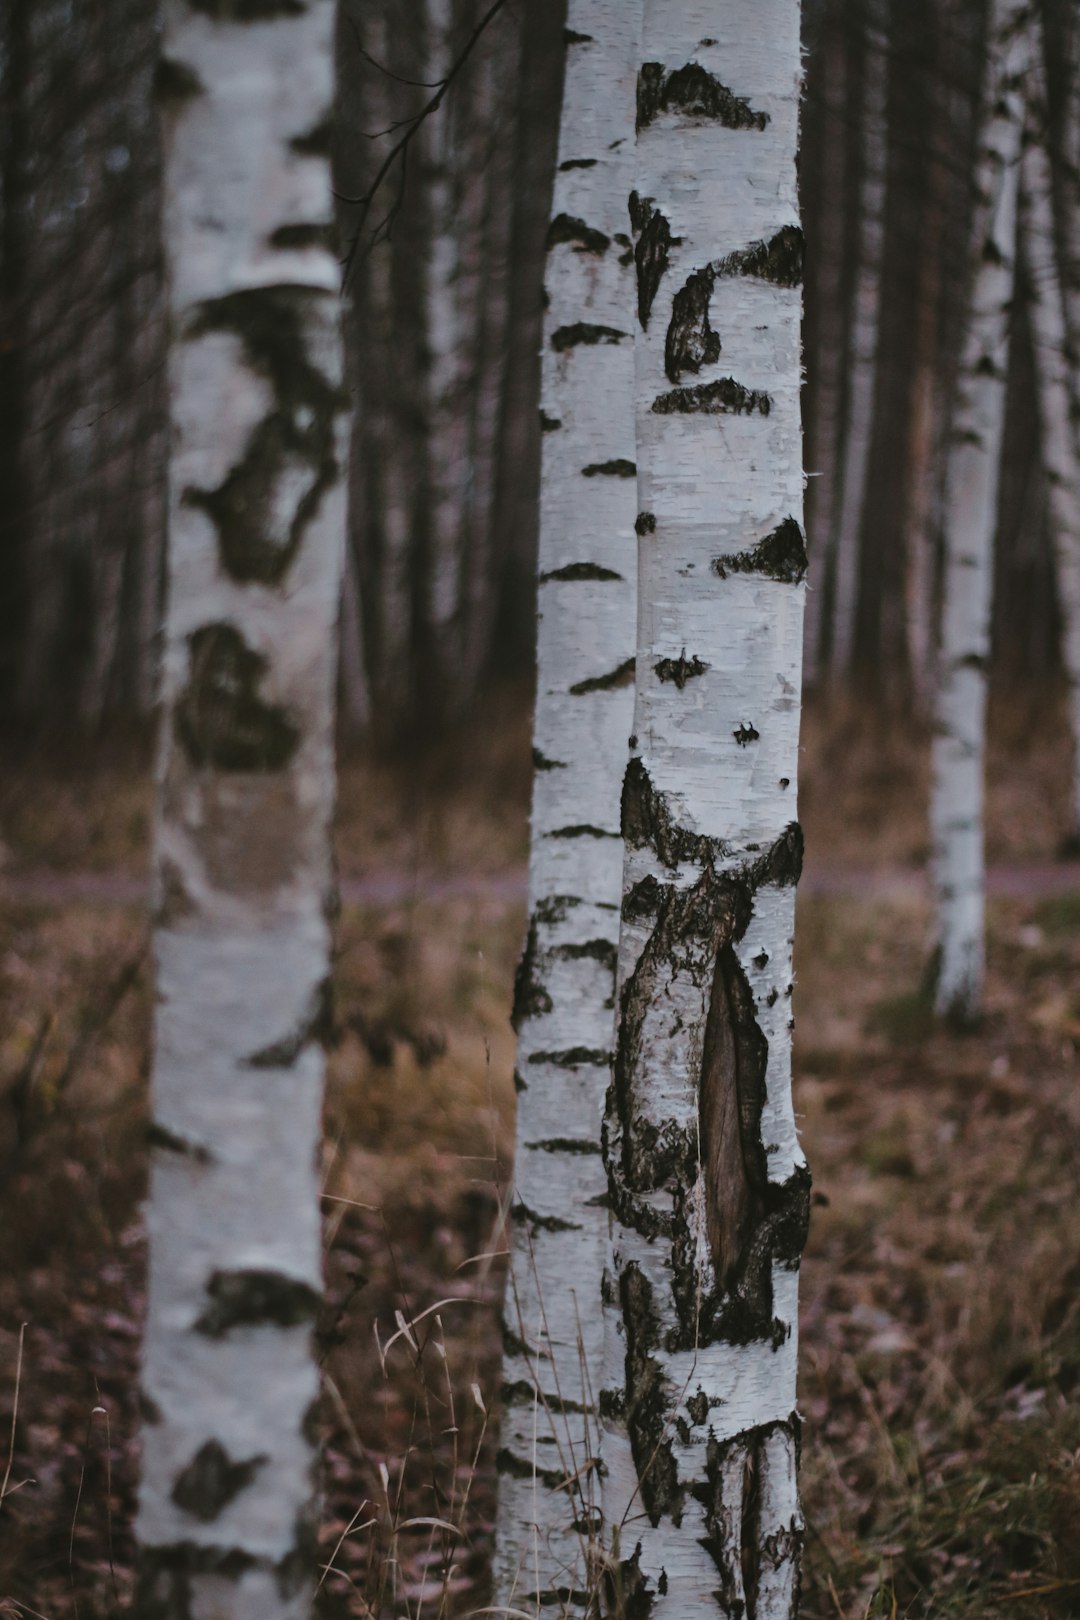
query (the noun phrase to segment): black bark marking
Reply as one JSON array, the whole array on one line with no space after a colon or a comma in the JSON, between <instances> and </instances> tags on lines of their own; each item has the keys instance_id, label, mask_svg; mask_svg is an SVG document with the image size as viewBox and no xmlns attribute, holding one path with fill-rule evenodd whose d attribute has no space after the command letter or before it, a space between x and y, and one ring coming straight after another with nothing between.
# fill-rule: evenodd
<instances>
[{"instance_id":1,"label":"black bark marking","mask_svg":"<svg viewBox=\"0 0 1080 1620\"><path fill-rule=\"evenodd\" d=\"M671 1392L661 1366L651 1352L660 1346L661 1335L650 1283L634 1262L626 1266L620 1277L620 1301L626 1333L625 1382L625 1418L644 1506L654 1528L664 1515L672 1518L677 1528L681 1521L683 1494L672 1449L667 1420Z\"/></svg>"},{"instance_id":2,"label":"black bark marking","mask_svg":"<svg viewBox=\"0 0 1080 1620\"><path fill-rule=\"evenodd\" d=\"M761 1139L761 1116L764 1103L768 1044L756 1021L753 993L729 943L718 950L706 1024L699 1088L699 1125L706 1198L707 1228L716 1276L722 1287L728 1288L740 1270L751 1235L763 1220L767 1166Z\"/></svg>"},{"instance_id":3,"label":"black bark marking","mask_svg":"<svg viewBox=\"0 0 1080 1620\"><path fill-rule=\"evenodd\" d=\"M194 1325L197 1332L216 1339L239 1327L270 1325L288 1327L315 1320L321 1304L320 1294L311 1285L273 1270L241 1269L213 1272L205 1289L210 1301Z\"/></svg>"},{"instance_id":4,"label":"black bark marking","mask_svg":"<svg viewBox=\"0 0 1080 1620\"><path fill-rule=\"evenodd\" d=\"M712 1558L722 1581L717 1598L726 1611L752 1617L757 1611L762 1571L767 1567L774 1571L789 1561L795 1563L795 1585L798 1590L803 1534L794 1523L763 1539L761 1532L760 1514L763 1470L766 1466L767 1443L777 1432L787 1436L798 1460L801 1424L796 1413L789 1420L770 1423L740 1434L722 1443L710 1437L706 1447L706 1483L695 1491L704 1508L708 1534L702 1543ZM739 1604L737 1594L741 1585L746 1608Z\"/></svg>"},{"instance_id":5,"label":"black bark marking","mask_svg":"<svg viewBox=\"0 0 1080 1620\"><path fill-rule=\"evenodd\" d=\"M769 122L769 114L753 109L748 101L737 96L699 63L692 62L670 73L666 73L661 63L644 63L639 70L637 90L637 128L641 131L665 113L674 113L683 117L716 122L730 129L763 131Z\"/></svg>"},{"instance_id":6,"label":"black bark marking","mask_svg":"<svg viewBox=\"0 0 1080 1620\"><path fill-rule=\"evenodd\" d=\"M139 1548L133 1611L142 1620L191 1620L192 1612L191 1578L200 1575L210 1575L234 1582L256 1566L257 1560L242 1549L204 1545L186 1541L169 1545L149 1546L144 1544Z\"/></svg>"},{"instance_id":7,"label":"black bark marking","mask_svg":"<svg viewBox=\"0 0 1080 1620\"><path fill-rule=\"evenodd\" d=\"M613 941L600 938L581 943L575 943L560 945L553 948L552 955L564 960L594 959L614 974L617 964L618 947Z\"/></svg>"},{"instance_id":8,"label":"black bark marking","mask_svg":"<svg viewBox=\"0 0 1080 1620\"><path fill-rule=\"evenodd\" d=\"M635 531L638 536L655 533L656 529L656 519L654 514L650 512L640 512L635 521Z\"/></svg>"},{"instance_id":9,"label":"black bark marking","mask_svg":"<svg viewBox=\"0 0 1080 1620\"><path fill-rule=\"evenodd\" d=\"M541 1231L557 1233L581 1230L580 1224L557 1216L547 1216L539 1215L519 1200L512 1207L511 1218L516 1224L528 1226L531 1234Z\"/></svg>"},{"instance_id":10,"label":"black bark marking","mask_svg":"<svg viewBox=\"0 0 1080 1620\"><path fill-rule=\"evenodd\" d=\"M646 767L639 757L629 761L624 778L621 803L621 826L623 838L634 848L651 847L664 866L674 867L683 862L709 862L730 857L732 849L726 842L695 833L677 823L663 794L655 789ZM650 900L656 897L650 889ZM645 884L656 882L646 878Z\"/></svg>"},{"instance_id":11,"label":"black bark marking","mask_svg":"<svg viewBox=\"0 0 1080 1620\"><path fill-rule=\"evenodd\" d=\"M183 874L177 864L165 856L160 862L157 875L158 898L155 913L155 921L163 928L171 927L197 912L197 907L186 886Z\"/></svg>"},{"instance_id":12,"label":"black bark marking","mask_svg":"<svg viewBox=\"0 0 1080 1620\"><path fill-rule=\"evenodd\" d=\"M297 287L254 288L203 303L196 313L186 335L196 338L208 333L230 332L240 340L250 367L268 382L274 400L269 413L254 427L242 456L215 490L188 487L183 496L185 504L206 511L216 528L222 566L234 580L274 585L284 578L326 493L338 478L334 420L348 402L343 390L330 382L309 357L305 327L311 299L326 295ZM300 473L303 490L298 499L291 491ZM287 491L287 516L276 515Z\"/></svg>"},{"instance_id":13,"label":"black bark marking","mask_svg":"<svg viewBox=\"0 0 1080 1620\"><path fill-rule=\"evenodd\" d=\"M665 340L665 373L671 383L678 383L686 372L697 374L703 366L717 363L722 349L719 334L712 328L709 318L709 305L715 278L710 266L692 273L684 285L674 296L671 316Z\"/></svg>"},{"instance_id":14,"label":"black bark marking","mask_svg":"<svg viewBox=\"0 0 1080 1620\"><path fill-rule=\"evenodd\" d=\"M573 824L568 826L550 831L546 836L553 838L571 838L588 837L600 839L605 838L618 838L621 834L588 824Z\"/></svg>"},{"instance_id":15,"label":"black bark marking","mask_svg":"<svg viewBox=\"0 0 1080 1620\"><path fill-rule=\"evenodd\" d=\"M560 353L577 346L615 345L630 335L622 330L603 325L581 322L577 322L570 325L558 328L552 333L550 341L553 349Z\"/></svg>"},{"instance_id":16,"label":"black bark marking","mask_svg":"<svg viewBox=\"0 0 1080 1620\"><path fill-rule=\"evenodd\" d=\"M593 42L593 36L566 28L564 31L564 42L568 45L589 43Z\"/></svg>"},{"instance_id":17,"label":"black bark marking","mask_svg":"<svg viewBox=\"0 0 1080 1620\"><path fill-rule=\"evenodd\" d=\"M634 683L636 659L631 657L615 669L601 676L586 679L572 685L569 689L570 695L586 695L598 691L624 688Z\"/></svg>"},{"instance_id":18,"label":"black bark marking","mask_svg":"<svg viewBox=\"0 0 1080 1620\"><path fill-rule=\"evenodd\" d=\"M333 151L334 125L333 114L328 114L309 129L291 138L288 143L290 149L298 155L330 158Z\"/></svg>"},{"instance_id":19,"label":"black bark marking","mask_svg":"<svg viewBox=\"0 0 1080 1620\"><path fill-rule=\"evenodd\" d=\"M581 470L583 476L591 478L597 476L611 476L623 478L636 477L637 468L634 462L624 459L615 459L603 463L589 464Z\"/></svg>"},{"instance_id":20,"label":"black bark marking","mask_svg":"<svg viewBox=\"0 0 1080 1620\"><path fill-rule=\"evenodd\" d=\"M288 1068L294 1066L302 1051L313 1042L329 1044L334 1026L332 981L328 976L316 986L309 1005L296 1026L277 1040L257 1050L242 1060L242 1067L257 1069Z\"/></svg>"},{"instance_id":21,"label":"black bark marking","mask_svg":"<svg viewBox=\"0 0 1080 1620\"><path fill-rule=\"evenodd\" d=\"M566 768L565 762L549 759L535 746L532 750L532 760L535 771L541 772Z\"/></svg>"},{"instance_id":22,"label":"black bark marking","mask_svg":"<svg viewBox=\"0 0 1080 1620\"><path fill-rule=\"evenodd\" d=\"M622 1620L650 1620L654 1606L655 1598L647 1578L640 1570L641 1546L639 1542L630 1558L607 1564L604 1573L604 1588L607 1601L604 1613ZM663 1584L666 1593L666 1577Z\"/></svg>"},{"instance_id":23,"label":"black bark marking","mask_svg":"<svg viewBox=\"0 0 1080 1620\"><path fill-rule=\"evenodd\" d=\"M188 1158L199 1164L211 1163L212 1156L207 1147L202 1143L178 1132L158 1121L152 1121L147 1129L147 1143L150 1147Z\"/></svg>"},{"instance_id":24,"label":"black bark marking","mask_svg":"<svg viewBox=\"0 0 1080 1620\"><path fill-rule=\"evenodd\" d=\"M804 240L802 231L796 224L783 227L767 241L760 241L724 257L712 267L716 276L748 276L764 280L780 287L793 288L802 285L804 269Z\"/></svg>"},{"instance_id":25,"label":"black bark marking","mask_svg":"<svg viewBox=\"0 0 1080 1620\"><path fill-rule=\"evenodd\" d=\"M630 221L635 240L634 252L637 274L638 315L642 328L647 329L653 303L663 276L668 267L671 247L680 244L682 239L672 237L668 218L655 206L652 198L641 198L636 191L630 193L629 204Z\"/></svg>"},{"instance_id":26,"label":"black bark marking","mask_svg":"<svg viewBox=\"0 0 1080 1620\"><path fill-rule=\"evenodd\" d=\"M760 734L752 724L742 721L733 735L737 743L741 746L747 746L752 742L759 739Z\"/></svg>"},{"instance_id":27,"label":"black bark marking","mask_svg":"<svg viewBox=\"0 0 1080 1620\"><path fill-rule=\"evenodd\" d=\"M539 977L539 959L538 922L535 914L529 921L524 948L515 973L514 992L510 1022L514 1030L518 1034L526 1019L541 1016L551 1011L553 1006L551 998Z\"/></svg>"},{"instance_id":28,"label":"black bark marking","mask_svg":"<svg viewBox=\"0 0 1080 1620\"><path fill-rule=\"evenodd\" d=\"M751 549L735 554L715 558L711 565L714 572L723 580L731 572L754 573L783 583L798 583L805 577L808 564L804 535L801 527L794 517L789 516Z\"/></svg>"},{"instance_id":29,"label":"black bark marking","mask_svg":"<svg viewBox=\"0 0 1080 1620\"><path fill-rule=\"evenodd\" d=\"M140 1389L138 1397L139 1416L144 1424L152 1426L159 1426L164 1420L164 1415L159 1405L144 1389Z\"/></svg>"},{"instance_id":30,"label":"black bark marking","mask_svg":"<svg viewBox=\"0 0 1080 1620\"><path fill-rule=\"evenodd\" d=\"M303 248L311 246L321 247L334 252L336 245L336 228L333 222L295 222L281 225L272 232L268 240L270 246L281 250Z\"/></svg>"},{"instance_id":31,"label":"black bark marking","mask_svg":"<svg viewBox=\"0 0 1080 1620\"><path fill-rule=\"evenodd\" d=\"M575 244L575 251L604 255L611 244L611 238L602 231L588 226L585 221L562 212L551 220L547 235L546 246L549 251L558 244Z\"/></svg>"},{"instance_id":32,"label":"black bark marking","mask_svg":"<svg viewBox=\"0 0 1080 1620\"><path fill-rule=\"evenodd\" d=\"M540 421L541 431L545 433L560 430L563 424L561 420L551 417L542 410L540 412Z\"/></svg>"},{"instance_id":33,"label":"black bark marking","mask_svg":"<svg viewBox=\"0 0 1080 1620\"><path fill-rule=\"evenodd\" d=\"M536 1384L524 1379L503 1382L501 1393L503 1406L532 1406L539 1401L546 1409L556 1413L568 1415L590 1415L594 1408L576 1401L553 1394L539 1394Z\"/></svg>"},{"instance_id":34,"label":"black bark marking","mask_svg":"<svg viewBox=\"0 0 1080 1620\"><path fill-rule=\"evenodd\" d=\"M624 577L615 571L594 563L581 562L566 565L558 569L539 574L539 584L551 581L621 581Z\"/></svg>"},{"instance_id":35,"label":"black bark marking","mask_svg":"<svg viewBox=\"0 0 1080 1620\"><path fill-rule=\"evenodd\" d=\"M303 15L307 9L306 0L188 0L192 10L218 21L235 22L253 22L285 17L295 17Z\"/></svg>"},{"instance_id":36,"label":"black bark marking","mask_svg":"<svg viewBox=\"0 0 1080 1620\"><path fill-rule=\"evenodd\" d=\"M677 388L658 396L653 402L651 409L654 414L726 414L749 415L755 412L767 417L771 408L771 399L767 392L747 388L728 376L706 384Z\"/></svg>"},{"instance_id":37,"label":"black bark marking","mask_svg":"<svg viewBox=\"0 0 1080 1620\"><path fill-rule=\"evenodd\" d=\"M211 1439L206 1442L177 1477L171 1495L174 1502L185 1512L207 1524L219 1517L224 1508L251 1482L257 1472L269 1459L264 1453L242 1461L234 1462L220 1441Z\"/></svg>"},{"instance_id":38,"label":"black bark marking","mask_svg":"<svg viewBox=\"0 0 1080 1620\"><path fill-rule=\"evenodd\" d=\"M188 682L174 706L177 738L192 764L232 772L262 772L282 770L291 762L299 743L299 731L284 708L265 702L257 693L266 669L266 658L248 647L238 630L225 622L203 626L188 637L190 669Z\"/></svg>"},{"instance_id":39,"label":"black bark marking","mask_svg":"<svg viewBox=\"0 0 1080 1620\"><path fill-rule=\"evenodd\" d=\"M573 896L550 896L538 902L535 914L537 922L549 927L558 924L565 920L570 911L583 903L580 898Z\"/></svg>"},{"instance_id":40,"label":"black bark marking","mask_svg":"<svg viewBox=\"0 0 1080 1620\"><path fill-rule=\"evenodd\" d=\"M577 1155L598 1155L601 1151L600 1145L597 1141L562 1137L557 1137L524 1143L528 1151L541 1151L551 1153L567 1153Z\"/></svg>"},{"instance_id":41,"label":"black bark marking","mask_svg":"<svg viewBox=\"0 0 1080 1620\"><path fill-rule=\"evenodd\" d=\"M502 1448L496 1453L496 1474L531 1481L535 1479L550 1489L569 1488L564 1471L560 1469L548 1469L538 1466L533 1458L519 1458L508 1448Z\"/></svg>"},{"instance_id":42,"label":"black bark marking","mask_svg":"<svg viewBox=\"0 0 1080 1620\"><path fill-rule=\"evenodd\" d=\"M771 847L734 871L715 872L712 859L720 843L678 826L639 760L629 766L623 794L624 835L631 847L649 846L666 866L692 860L701 864L700 877L689 890L646 877L626 898L623 915L649 921L650 931L635 968L622 988L618 1036L605 1115L604 1148L611 1203L620 1221L647 1239L662 1237L672 1244L672 1298L680 1326L667 1339L668 1350L717 1340L782 1342L791 1329L772 1315L772 1264L797 1264L809 1217L809 1175L801 1166L782 1184L768 1183L760 1141L760 1113L767 1046L754 1016L753 999L733 953L753 914L755 892L761 885L794 883L801 867L802 835L794 823ZM669 1017L669 988L677 980L700 996L700 1021L694 1019L703 1054L699 1119L691 1124L648 1120L644 1112L645 1061L655 1026ZM694 1189L704 1163L714 1275L702 1277L698 1259ZM670 1193L670 1211L656 1205L655 1192Z\"/></svg>"},{"instance_id":43,"label":"black bark marking","mask_svg":"<svg viewBox=\"0 0 1080 1620\"><path fill-rule=\"evenodd\" d=\"M704 674L710 666L696 656L688 660L684 648L678 659L665 658L658 661L654 666L654 671L660 681L674 683L679 690L683 690L689 681Z\"/></svg>"},{"instance_id":44,"label":"black bark marking","mask_svg":"<svg viewBox=\"0 0 1080 1620\"><path fill-rule=\"evenodd\" d=\"M546 1064L564 1068L575 1068L583 1066L595 1066L606 1067L610 1065L611 1053L609 1049L591 1049L579 1046L567 1049L538 1051L530 1055L528 1062L532 1065Z\"/></svg>"},{"instance_id":45,"label":"black bark marking","mask_svg":"<svg viewBox=\"0 0 1080 1620\"><path fill-rule=\"evenodd\" d=\"M158 59L154 72L153 93L159 103L176 107L205 93L205 88L198 74L189 64L163 55Z\"/></svg>"},{"instance_id":46,"label":"black bark marking","mask_svg":"<svg viewBox=\"0 0 1080 1620\"><path fill-rule=\"evenodd\" d=\"M565 172L577 169L585 169L596 166L597 160L592 158L580 158L576 159L568 159L559 164L559 172Z\"/></svg>"}]
</instances>

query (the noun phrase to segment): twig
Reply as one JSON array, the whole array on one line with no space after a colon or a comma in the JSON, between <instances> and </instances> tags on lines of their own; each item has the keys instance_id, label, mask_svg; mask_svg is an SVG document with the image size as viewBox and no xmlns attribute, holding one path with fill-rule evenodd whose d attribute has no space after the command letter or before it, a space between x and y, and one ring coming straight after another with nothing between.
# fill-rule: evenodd
<instances>
[{"instance_id":1,"label":"twig","mask_svg":"<svg viewBox=\"0 0 1080 1620\"><path fill-rule=\"evenodd\" d=\"M357 227L343 265L343 290L348 290L360 248L361 241L374 199L396 161L400 158L402 173L397 195L386 215L371 234L368 251L388 234L388 230L402 203L408 147L425 120L438 110L449 88L461 71L486 28L496 15L506 5L506 0L495 0L476 26L457 60L443 80L439 82L434 94L419 112L402 123L407 127L381 164L367 193L358 197L340 197L342 201L358 206L360 211Z\"/></svg>"}]
</instances>

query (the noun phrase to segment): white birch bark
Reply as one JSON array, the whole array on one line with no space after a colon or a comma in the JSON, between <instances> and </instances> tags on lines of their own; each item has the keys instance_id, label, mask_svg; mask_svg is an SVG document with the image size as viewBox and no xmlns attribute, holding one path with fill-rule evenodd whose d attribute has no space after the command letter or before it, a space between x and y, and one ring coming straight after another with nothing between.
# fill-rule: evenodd
<instances>
[{"instance_id":1,"label":"white birch bark","mask_svg":"<svg viewBox=\"0 0 1080 1620\"><path fill-rule=\"evenodd\" d=\"M843 679L850 661L858 587L859 535L867 495L880 322L881 287L883 274L887 170L888 0L866 0L863 82L863 167L859 188L860 217L858 263L854 290L847 403L834 548L834 579L831 652L831 666L837 677Z\"/></svg>"},{"instance_id":2,"label":"white birch bark","mask_svg":"<svg viewBox=\"0 0 1080 1620\"><path fill-rule=\"evenodd\" d=\"M543 448L539 557L539 628L528 934L516 989L518 1115L511 1273L506 1297L503 1419L496 1557L496 1602L524 1612L585 1613L599 1509L597 1400L603 1341L600 1288L607 1239L606 1182L599 1149L604 1092L609 1076L621 870L618 797L633 709L635 570L633 262L628 226L640 5L634 0L571 0L565 87L547 268L548 305L543 344Z\"/></svg>"},{"instance_id":3,"label":"white birch bark","mask_svg":"<svg viewBox=\"0 0 1080 1620\"><path fill-rule=\"evenodd\" d=\"M991 15L977 179L978 197L972 239L973 280L968 324L952 417L945 499L945 555L939 686L936 703L930 810L938 932L935 1000L939 1014L965 1024L979 1016L984 972L984 850L983 817L986 696L990 633L993 551L1005 400L1010 304L1013 296L1017 197L1023 121L1023 79L1031 52L1023 0L994 0Z\"/></svg>"},{"instance_id":4,"label":"white birch bark","mask_svg":"<svg viewBox=\"0 0 1080 1620\"><path fill-rule=\"evenodd\" d=\"M1062 627L1062 657L1068 682L1070 726L1073 743L1071 817L1067 845L1080 842L1080 439L1076 411L1077 393L1067 321L1066 286L1059 265L1051 162L1046 142L1047 116L1040 50L1035 50L1031 78L1030 119L1022 166L1021 243L1031 290L1042 458L1046 476ZM1066 239L1076 226L1070 217L1074 192L1062 185Z\"/></svg>"},{"instance_id":5,"label":"white birch bark","mask_svg":"<svg viewBox=\"0 0 1080 1620\"><path fill-rule=\"evenodd\" d=\"M332 703L343 515L341 354L337 262L329 246L330 177L321 134L332 98L332 0L169 0L163 73L176 89L166 166L173 341L169 580L156 863L157 996L153 1090L153 1156L149 1204L150 1271L143 1377L145 1420L139 1517L139 1613L207 1620L306 1616L313 1596L312 1415L319 1385L310 1333L322 1286L317 1174L323 1067L318 1037L328 972L329 824L333 788Z\"/></svg>"},{"instance_id":6,"label":"white birch bark","mask_svg":"<svg viewBox=\"0 0 1080 1620\"><path fill-rule=\"evenodd\" d=\"M655 291L648 327L636 327L639 592L635 733L621 804L625 852L615 1061L604 1135L614 1235L606 1295L603 1507L616 1612L785 1619L795 1612L803 1524L797 1498L796 1321L798 1266L808 1220L809 1176L797 1138L790 1092L792 933L802 840L795 817L806 554L801 523L800 337L802 253L795 182L801 51L797 0L734 0L704 9L688 0L646 0L639 86L637 160L639 283ZM641 250L647 236L671 242L664 257Z\"/></svg>"}]
</instances>

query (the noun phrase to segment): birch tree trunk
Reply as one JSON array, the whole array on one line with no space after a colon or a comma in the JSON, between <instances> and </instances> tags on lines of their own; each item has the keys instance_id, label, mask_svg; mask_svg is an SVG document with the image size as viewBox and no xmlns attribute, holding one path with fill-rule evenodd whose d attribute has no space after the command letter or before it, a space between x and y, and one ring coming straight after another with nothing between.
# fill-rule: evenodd
<instances>
[{"instance_id":1,"label":"birch tree trunk","mask_svg":"<svg viewBox=\"0 0 1080 1620\"><path fill-rule=\"evenodd\" d=\"M169 585L156 863L157 996L153 1098L153 1159L149 1202L150 1274L143 1376L146 1415L138 1531L141 1561L137 1609L146 1616L299 1617L309 1612L313 1588L312 1413L319 1387L310 1334L322 1287L317 1169L324 1063L317 1037L327 994L335 634L344 518L341 479L343 390L336 259L329 247L331 196L324 132L332 97L332 0L170 0L162 74L176 90L166 166L173 333Z\"/></svg>"},{"instance_id":2,"label":"birch tree trunk","mask_svg":"<svg viewBox=\"0 0 1080 1620\"><path fill-rule=\"evenodd\" d=\"M1070 727L1073 741L1071 823L1065 843L1070 848L1080 843L1080 430L1077 423L1077 390L1073 369L1075 353L1067 326L1066 289L1058 258L1052 171L1047 142L1048 120L1042 62L1045 58L1040 37L1032 69L1029 125L1022 166L1021 243L1030 287L1042 453L1053 538L1062 629L1061 651L1069 690ZM1069 216L1075 191L1063 184L1065 239L1076 232L1076 224Z\"/></svg>"},{"instance_id":3,"label":"birch tree trunk","mask_svg":"<svg viewBox=\"0 0 1080 1620\"><path fill-rule=\"evenodd\" d=\"M570 0L564 99L548 256L543 376L538 659L528 934L516 989L518 1119L511 1271L505 1305L503 1417L495 1601L516 1610L585 1614L599 1511L597 1395L603 1336L600 1294L608 1224L600 1136L611 1049L622 849L619 833L619 788L633 712L635 577L633 258L625 210L632 177L635 80L641 16L638 0Z\"/></svg>"},{"instance_id":4,"label":"birch tree trunk","mask_svg":"<svg viewBox=\"0 0 1080 1620\"><path fill-rule=\"evenodd\" d=\"M850 663L858 588L859 533L868 487L880 321L880 297L883 273L887 168L888 0L865 0L865 32L863 78L863 168L859 188L860 230L858 264L854 293L847 407L834 545L831 662L834 673L842 680Z\"/></svg>"},{"instance_id":5,"label":"birch tree trunk","mask_svg":"<svg viewBox=\"0 0 1080 1620\"><path fill-rule=\"evenodd\" d=\"M945 501L945 554L939 685L932 756L931 819L938 936L935 1000L938 1014L965 1025L980 1016L984 972L984 850L983 817L986 695L990 637L993 544L996 522L1009 338L1009 307L1013 297L1017 196L1023 122L1023 83L1030 52L1025 0L993 0L988 41L972 252L973 278L969 319L952 418Z\"/></svg>"},{"instance_id":6,"label":"birch tree trunk","mask_svg":"<svg viewBox=\"0 0 1080 1620\"><path fill-rule=\"evenodd\" d=\"M640 317L636 333L639 601L635 733L621 801L625 853L615 1062L604 1133L613 1229L603 1396L604 1520L611 1547L612 1602L620 1615L792 1617L796 1606L803 1527L796 1486L799 1420L795 1408L798 1267L808 1220L809 1176L797 1138L790 1091L793 914L803 841L795 818L805 569L800 422L802 241L795 188L800 80L799 8L794 0L737 0L710 8L709 35L689 0L646 0L638 94L635 216Z\"/></svg>"}]
</instances>

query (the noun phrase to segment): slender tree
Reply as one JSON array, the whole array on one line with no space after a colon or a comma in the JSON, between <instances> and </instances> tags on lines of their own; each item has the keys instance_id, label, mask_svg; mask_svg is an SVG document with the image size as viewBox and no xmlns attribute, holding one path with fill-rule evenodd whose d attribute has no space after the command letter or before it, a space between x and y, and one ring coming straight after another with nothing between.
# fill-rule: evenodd
<instances>
[{"instance_id":1,"label":"slender tree","mask_svg":"<svg viewBox=\"0 0 1080 1620\"><path fill-rule=\"evenodd\" d=\"M802 838L795 818L805 567L799 394L802 242L795 189L800 57L797 0L746 0L710 8L708 29L689 0L646 0L638 87L636 189L632 199L638 278L636 337L639 605L634 734L621 805L625 855L615 1060L604 1131L613 1233L603 1396L604 1516L618 1613L790 1617L796 1608L802 1529L796 1482L799 1421L795 1409L797 1271L808 1219L809 1177L797 1139L790 1092L792 932Z\"/></svg>"},{"instance_id":2,"label":"slender tree","mask_svg":"<svg viewBox=\"0 0 1080 1620\"><path fill-rule=\"evenodd\" d=\"M1068 286L1059 255L1059 243L1077 239L1078 225L1072 215L1080 199L1066 161L1066 175L1059 189L1063 230L1057 232L1043 61L1045 57L1041 26L1037 22L1029 102L1029 116L1022 168L1021 213L1021 246L1031 298L1042 455L1053 538L1062 633L1061 650L1069 691L1070 728L1073 741L1071 820L1066 842L1069 848L1080 846L1080 429L1077 424L1080 395L1074 373L1075 350L1068 325Z\"/></svg>"},{"instance_id":3,"label":"slender tree","mask_svg":"<svg viewBox=\"0 0 1080 1620\"><path fill-rule=\"evenodd\" d=\"M619 787L633 712L635 573L633 263L625 201L631 186L640 5L633 0L572 0L554 211L549 233L543 378L538 661L528 936L517 983L518 1109L511 1273L505 1308L504 1408L496 1572L498 1601L516 1608L561 1604L560 1613L586 1613L589 1553L599 1514L597 1398L603 1334L599 1295L608 1223L599 1136L610 1061L620 893Z\"/></svg>"},{"instance_id":4,"label":"slender tree","mask_svg":"<svg viewBox=\"0 0 1080 1620\"><path fill-rule=\"evenodd\" d=\"M952 417L945 501L945 570L935 734L932 755L931 817L938 932L935 997L938 1013L964 1024L980 1015L984 972L984 849L983 816L986 696L989 654L993 545L996 521L1014 273L1018 183L1024 113L1024 77L1031 49L1026 0L994 0L991 11L976 185L978 192L972 243L972 287L968 325Z\"/></svg>"},{"instance_id":5,"label":"slender tree","mask_svg":"<svg viewBox=\"0 0 1080 1620\"><path fill-rule=\"evenodd\" d=\"M312 1597L312 1414L319 1387L310 1334L322 1287L318 1183L323 1057L318 1038L328 975L329 825L333 784L331 702L344 513L340 474L343 400L337 262L329 244L332 201L324 135L332 96L333 0L309 0L305 6L253 6L237 0L177 0L170 6L161 75L173 94L166 168L172 330L169 585L156 855L157 996L153 1088L153 1157L149 1204L150 1269L143 1379L146 1412L138 1533L141 1561L137 1608L145 1616L300 1617Z\"/></svg>"},{"instance_id":6,"label":"slender tree","mask_svg":"<svg viewBox=\"0 0 1080 1620\"><path fill-rule=\"evenodd\" d=\"M831 664L840 680L846 676L851 655L858 592L859 534L867 499L881 315L881 293L884 264L886 190L888 166L887 99L888 84L888 0L865 0L861 111L862 163L858 196L859 215L858 264L854 286L846 398L846 418L840 458L833 559Z\"/></svg>"}]
</instances>

